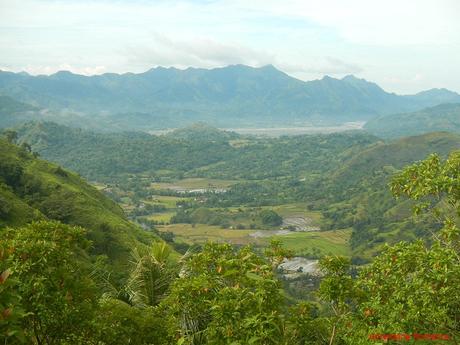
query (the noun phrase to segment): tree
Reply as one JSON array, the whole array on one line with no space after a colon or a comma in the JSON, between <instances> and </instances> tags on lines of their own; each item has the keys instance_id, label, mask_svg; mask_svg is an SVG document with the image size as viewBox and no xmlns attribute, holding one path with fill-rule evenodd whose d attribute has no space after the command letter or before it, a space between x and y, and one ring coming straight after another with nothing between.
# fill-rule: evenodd
<instances>
[{"instance_id":1,"label":"tree","mask_svg":"<svg viewBox=\"0 0 460 345\"><path fill-rule=\"evenodd\" d=\"M283 220L281 216L274 211L272 210L262 210L259 215L263 224L265 225L272 226L277 226L281 225Z\"/></svg>"},{"instance_id":2,"label":"tree","mask_svg":"<svg viewBox=\"0 0 460 345\"><path fill-rule=\"evenodd\" d=\"M170 260L171 248L164 242L155 242L148 250L136 249L133 252L134 266L127 285L127 290L130 295L134 305L143 307L148 306L156 306L164 298L167 291L176 274L175 269Z\"/></svg>"},{"instance_id":3,"label":"tree","mask_svg":"<svg viewBox=\"0 0 460 345\"><path fill-rule=\"evenodd\" d=\"M328 344L334 344L342 342L347 338L348 329L344 326L350 322L352 311L352 301L356 296L356 292L353 280L351 274L351 263L348 258L333 256L326 256L320 262L320 268L324 276L323 277L318 294L323 301L327 302L332 312L327 321L330 325L330 334L328 338Z\"/></svg>"},{"instance_id":4,"label":"tree","mask_svg":"<svg viewBox=\"0 0 460 345\"><path fill-rule=\"evenodd\" d=\"M187 344L280 344L284 338L284 326L281 307L283 303L283 299L278 281L274 276L271 264L248 247L236 250L229 244L206 244L201 252L185 258L179 278L173 284L170 295L162 303L165 313L170 319L172 334L181 338L180 343Z\"/></svg>"},{"instance_id":5,"label":"tree","mask_svg":"<svg viewBox=\"0 0 460 345\"><path fill-rule=\"evenodd\" d=\"M437 241L431 246L427 246L421 241L414 243L401 243L388 248L367 267L361 273L356 285L366 294L360 304L357 316L370 333L412 333L447 334L451 337L458 337L460 329L460 293L458 287L460 283L460 267L457 260L455 251L443 245Z\"/></svg>"},{"instance_id":6,"label":"tree","mask_svg":"<svg viewBox=\"0 0 460 345\"><path fill-rule=\"evenodd\" d=\"M3 135L9 143L14 144L17 142L18 137L18 133L15 131L11 130L7 130L3 132Z\"/></svg>"},{"instance_id":7,"label":"tree","mask_svg":"<svg viewBox=\"0 0 460 345\"><path fill-rule=\"evenodd\" d=\"M12 273L8 260L10 255L14 254L15 249L7 247L4 242L0 242L0 342L5 344L25 341L24 340L24 333L22 329L22 322L25 314L21 306L21 297L18 291L18 281Z\"/></svg>"},{"instance_id":8,"label":"tree","mask_svg":"<svg viewBox=\"0 0 460 345\"><path fill-rule=\"evenodd\" d=\"M29 153L33 152L32 151L32 149L31 145L26 142L24 142L21 144L21 148L25 151Z\"/></svg>"},{"instance_id":9,"label":"tree","mask_svg":"<svg viewBox=\"0 0 460 345\"><path fill-rule=\"evenodd\" d=\"M102 298L100 302L100 309L95 320L96 333L95 340L98 339L94 343L100 345L127 345L125 344L140 345L153 344L158 345L175 343L167 333L167 328L157 310L151 307L141 308L134 307L122 301L111 298Z\"/></svg>"},{"instance_id":10,"label":"tree","mask_svg":"<svg viewBox=\"0 0 460 345\"><path fill-rule=\"evenodd\" d=\"M7 218L11 210L11 206L7 200L3 197L0 194L0 219L4 219Z\"/></svg>"},{"instance_id":11,"label":"tree","mask_svg":"<svg viewBox=\"0 0 460 345\"><path fill-rule=\"evenodd\" d=\"M6 228L2 234L4 247L13 249L6 261L12 275L18 281L17 290L21 298L21 304L26 314L22 322L24 331L27 337L32 338L34 343L41 344L52 344L61 343L65 341L77 343L88 336L91 331L91 322L96 304L94 285L86 269L84 249L88 247L88 243L84 236L85 232L82 228L69 226L56 222L46 222L42 221L33 223L18 229Z\"/></svg>"}]
</instances>

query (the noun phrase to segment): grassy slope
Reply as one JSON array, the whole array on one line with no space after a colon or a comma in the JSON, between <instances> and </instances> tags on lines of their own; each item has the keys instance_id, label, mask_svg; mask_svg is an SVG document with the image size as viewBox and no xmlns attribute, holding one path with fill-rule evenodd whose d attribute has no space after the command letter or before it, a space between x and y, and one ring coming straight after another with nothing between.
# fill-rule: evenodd
<instances>
[{"instance_id":1,"label":"grassy slope","mask_svg":"<svg viewBox=\"0 0 460 345\"><path fill-rule=\"evenodd\" d=\"M56 165L33 157L18 147L0 139L0 196L9 209L8 214L0 217L0 226L18 226L37 219L57 219L69 224L79 225L88 229L88 237L94 241L94 254L107 254L116 264L124 264L131 248L142 243L148 243L154 238L128 221L125 217L121 208L74 173L63 170ZM4 178L12 166L23 172L15 182Z\"/></svg>"}]
</instances>

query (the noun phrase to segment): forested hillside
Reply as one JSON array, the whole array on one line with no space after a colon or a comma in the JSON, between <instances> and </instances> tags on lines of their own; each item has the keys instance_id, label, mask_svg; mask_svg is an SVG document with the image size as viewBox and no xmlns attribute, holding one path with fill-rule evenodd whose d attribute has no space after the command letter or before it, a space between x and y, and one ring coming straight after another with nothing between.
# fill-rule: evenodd
<instances>
[{"instance_id":1,"label":"forested hillside","mask_svg":"<svg viewBox=\"0 0 460 345\"><path fill-rule=\"evenodd\" d=\"M379 139L363 132L310 136L288 137L276 139L259 139L240 136L234 133L219 131L210 127L192 127L178 130L163 136L155 136L140 132L130 132L105 134L62 126L52 123L29 123L17 129L21 140L31 144L33 149L41 153L44 157L78 172L87 178L105 181L112 176L130 173L148 173L152 176L158 175L158 171L167 170L171 176L187 175L226 178L236 178L255 179L295 174L299 177L303 171L314 172L324 171L336 164L340 159Z\"/></svg>"},{"instance_id":2,"label":"forested hillside","mask_svg":"<svg viewBox=\"0 0 460 345\"><path fill-rule=\"evenodd\" d=\"M412 240L430 235L428 229L433 229L437 226L431 221L424 220L414 223L411 214L413 204L407 201L398 201L393 198L388 188L388 184L394 174L408 164L421 160L432 153L436 153L445 158L450 152L460 149L460 135L447 133L430 133L424 135L404 138L388 143L378 143L371 147L360 152L342 166L342 167L325 178L322 186L318 187L318 191L327 192L328 197L323 202L322 210L331 221L330 226L337 228L353 226L352 245L356 254L363 253L371 249L374 253L386 243L394 243L401 240Z\"/></svg>"},{"instance_id":3,"label":"forested hillside","mask_svg":"<svg viewBox=\"0 0 460 345\"><path fill-rule=\"evenodd\" d=\"M93 243L91 253L95 255L106 255L115 266L121 267L126 266L126 257L133 246L150 243L154 239L153 235L147 233L127 220L122 210L118 205L91 186L78 175L59 166L37 158L27 145L19 147L1 137L0 142L0 227L9 226L24 226L32 221L45 220L56 220L66 224L82 226L88 230L88 237Z\"/></svg>"},{"instance_id":4,"label":"forested hillside","mask_svg":"<svg viewBox=\"0 0 460 345\"><path fill-rule=\"evenodd\" d=\"M460 104L442 104L437 106L425 109L415 112L383 116L371 120L365 124L364 128L371 133L383 138L395 138L420 134L438 131L443 131L456 133L460 133Z\"/></svg>"}]
</instances>

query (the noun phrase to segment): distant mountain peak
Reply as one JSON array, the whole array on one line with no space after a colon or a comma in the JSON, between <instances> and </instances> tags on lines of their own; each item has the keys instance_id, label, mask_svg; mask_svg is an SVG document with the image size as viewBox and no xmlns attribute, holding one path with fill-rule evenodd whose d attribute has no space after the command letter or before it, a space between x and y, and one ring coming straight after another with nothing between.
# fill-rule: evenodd
<instances>
[{"instance_id":1,"label":"distant mountain peak","mask_svg":"<svg viewBox=\"0 0 460 345\"><path fill-rule=\"evenodd\" d=\"M49 76L51 78L62 79L66 79L78 76L82 76L84 75L75 74L70 71L66 70L61 70Z\"/></svg>"},{"instance_id":2,"label":"distant mountain peak","mask_svg":"<svg viewBox=\"0 0 460 345\"><path fill-rule=\"evenodd\" d=\"M171 66L167 67L161 66L155 66L157 67L153 67L144 72L140 73L141 74L145 74L154 73L160 71L167 71L169 70L171 71L180 70L176 68ZM190 67L186 69L190 69L192 67Z\"/></svg>"},{"instance_id":3,"label":"distant mountain peak","mask_svg":"<svg viewBox=\"0 0 460 345\"><path fill-rule=\"evenodd\" d=\"M341 80L348 83L352 83L356 84L359 83L363 84L367 84L378 85L373 82L371 82L363 78L359 78L351 74L342 78Z\"/></svg>"},{"instance_id":4,"label":"distant mountain peak","mask_svg":"<svg viewBox=\"0 0 460 345\"><path fill-rule=\"evenodd\" d=\"M459 95L459 94L453 91L449 90L445 88L433 88L431 89L430 89L417 93L417 95Z\"/></svg>"},{"instance_id":5,"label":"distant mountain peak","mask_svg":"<svg viewBox=\"0 0 460 345\"><path fill-rule=\"evenodd\" d=\"M258 68L264 70L269 70L280 71L272 64L268 64L260 67Z\"/></svg>"},{"instance_id":6,"label":"distant mountain peak","mask_svg":"<svg viewBox=\"0 0 460 345\"><path fill-rule=\"evenodd\" d=\"M363 80L365 79L358 78L352 74L349 74L342 78L343 81L359 80Z\"/></svg>"}]
</instances>

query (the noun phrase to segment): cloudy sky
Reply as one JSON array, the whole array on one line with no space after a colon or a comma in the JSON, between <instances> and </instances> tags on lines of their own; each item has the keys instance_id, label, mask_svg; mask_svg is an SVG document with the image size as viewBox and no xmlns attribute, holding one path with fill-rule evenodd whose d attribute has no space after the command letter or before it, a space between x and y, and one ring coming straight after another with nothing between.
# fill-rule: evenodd
<instances>
[{"instance_id":1,"label":"cloudy sky","mask_svg":"<svg viewBox=\"0 0 460 345\"><path fill-rule=\"evenodd\" d=\"M233 64L245 64L253 66L272 64L288 74L303 80L317 79L325 75L340 77L351 74L376 82L388 91L400 93L413 93L433 87L444 87L460 92L460 1L456 0L196 0L116 0L89 1L85 0L0 0L0 69L38 74L50 74L62 69L88 75L108 72L142 72L156 66L193 67L213 68Z\"/></svg>"}]
</instances>

